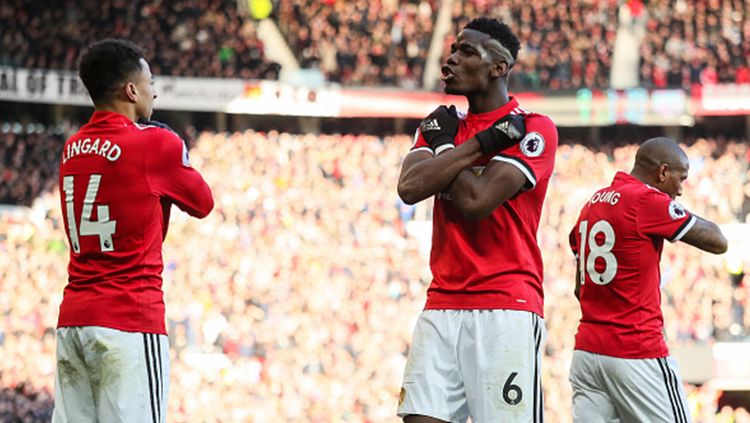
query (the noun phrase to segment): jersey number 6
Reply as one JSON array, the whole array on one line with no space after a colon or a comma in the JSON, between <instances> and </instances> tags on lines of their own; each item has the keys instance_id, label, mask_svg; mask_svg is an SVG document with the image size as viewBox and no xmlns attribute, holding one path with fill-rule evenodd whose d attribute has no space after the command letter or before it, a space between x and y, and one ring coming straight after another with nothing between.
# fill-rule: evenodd
<instances>
[{"instance_id":1,"label":"jersey number 6","mask_svg":"<svg viewBox=\"0 0 750 423\"><path fill-rule=\"evenodd\" d=\"M616 258L612 251L616 239L614 229L608 221L604 220L599 220L591 226L590 232L588 232L588 220L583 220L579 226L580 240L579 260L580 284L583 285L585 281L585 275L587 272L592 282L599 285L605 285L610 283L614 278L617 272L618 263ZM598 272L595 266L598 258L604 259L605 267L602 272ZM596 238L599 233L604 235L603 243L598 244ZM586 257L586 251L587 241L590 249L590 254Z\"/></svg>"},{"instance_id":2,"label":"jersey number 6","mask_svg":"<svg viewBox=\"0 0 750 423\"><path fill-rule=\"evenodd\" d=\"M101 251L105 252L114 251L114 247L112 239L116 226L116 221L109 221L109 206L105 205L97 205L97 221L92 221L91 216L93 208L93 204L96 198L99 188L101 179L101 175L93 173L90 177L84 199L80 222L80 233L76 222L74 208L74 176L64 176L63 181L64 198L66 205L66 210L70 243L73 250L76 254L80 253L80 247L79 236L98 236L99 238Z\"/></svg>"}]
</instances>

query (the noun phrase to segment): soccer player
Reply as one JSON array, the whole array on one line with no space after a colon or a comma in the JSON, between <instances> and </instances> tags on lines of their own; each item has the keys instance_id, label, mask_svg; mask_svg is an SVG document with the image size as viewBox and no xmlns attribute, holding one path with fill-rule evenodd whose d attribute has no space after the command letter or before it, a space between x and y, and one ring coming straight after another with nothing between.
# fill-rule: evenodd
<instances>
[{"instance_id":1,"label":"soccer player","mask_svg":"<svg viewBox=\"0 0 750 423\"><path fill-rule=\"evenodd\" d=\"M155 94L151 72L141 50L129 41L108 39L90 45L80 56L79 74L93 101L95 110L89 122L67 140L64 146L59 171L62 212L70 247L69 277L60 308L57 336L54 422L165 422L170 362L164 319L165 315L161 275L163 267L161 245L167 233L171 204L196 217L205 217L214 206L210 188L198 172L190 166L185 143L173 132L156 126L135 124L138 119L150 119Z\"/></svg>"},{"instance_id":2,"label":"soccer player","mask_svg":"<svg viewBox=\"0 0 750 423\"><path fill-rule=\"evenodd\" d=\"M519 40L508 26L492 18L476 18L460 31L442 70L446 93L464 95L469 103L468 114L459 116L452 107L441 106L423 121L416 133L414 145L403 161L397 192L410 205L434 195L433 233L430 263L433 279L428 289L426 305L416 324L399 400L398 414L407 423L464 422L471 416L473 422L541 422L543 417L540 362L544 334L542 277L543 265L536 237L542 206L554 165L557 137L556 127L548 117L522 110L516 99L508 95L507 82L520 46Z\"/></svg>"},{"instance_id":3,"label":"soccer player","mask_svg":"<svg viewBox=\"0 0 750 423\"><path fill-rule=\"evenodd\" d=\"M618 172L610 186L598 190L583 207L579 219L570 234L570 244L578 263L575 293L580 302L582 314L578 330L570 377L573 390L573 416L575 422L690 422L690 415L675 363L669 355L663 336L663 318L660 308L660 272L659 265L664 239L674 242L681 241L711 253L719 254L726 251L727 243L718 226L689 212L674 199L682 193L682 183L687 178L689 162L685 153L672 139L660 137L646 140L637 151L634 167L630 173Z\"/></svg>"}]
</instances>

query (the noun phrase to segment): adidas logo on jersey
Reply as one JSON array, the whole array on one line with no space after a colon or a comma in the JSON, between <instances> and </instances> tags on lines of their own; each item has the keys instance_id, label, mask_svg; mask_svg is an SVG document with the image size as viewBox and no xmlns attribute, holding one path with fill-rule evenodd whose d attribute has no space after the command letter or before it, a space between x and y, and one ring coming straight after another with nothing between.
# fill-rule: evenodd
<instances>
[{"instance_id":1,"label":"adidas logo on jersey","mask_svg":"<svg viewBox=\"0 0 750 423\"><path fill-rule=\"evenodd\" d=\"M438 119L432 119L422 124L421 129L423 132L428 131L439 131L442 129L441 128L437 120Z\"/></svg>"}]
</instances>

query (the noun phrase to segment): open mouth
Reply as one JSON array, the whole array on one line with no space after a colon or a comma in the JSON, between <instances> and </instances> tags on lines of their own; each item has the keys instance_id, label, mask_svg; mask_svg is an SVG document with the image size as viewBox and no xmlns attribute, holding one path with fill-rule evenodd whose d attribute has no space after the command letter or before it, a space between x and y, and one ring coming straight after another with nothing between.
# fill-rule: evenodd
<instances>
[{"instance_id":1,"label":"open mouth","mask_svg":"<svg viewBox=\"0 0 750 423\"><path fill-rule=\"evenodd\" d=\"M441 69L441 80L446 82L451 80L455 78L455 75L451 68L447 66L443 66Z\"/></svg>"}]
</instances>

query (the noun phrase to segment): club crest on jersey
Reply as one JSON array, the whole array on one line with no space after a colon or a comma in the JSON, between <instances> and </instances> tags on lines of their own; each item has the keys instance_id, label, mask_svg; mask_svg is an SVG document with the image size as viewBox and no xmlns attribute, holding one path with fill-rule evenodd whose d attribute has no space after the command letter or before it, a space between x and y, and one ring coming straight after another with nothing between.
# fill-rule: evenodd
<instances>
[{"instance_id":1,"label":"club crest on jersey","mask_svg":"<svg viewBox=\"0 0 750 423\"><path fill-rule=\"evenodd\" d=\"M674 220L680 219L686 217L686 212L683 206L674 200L670 202L668 210L670 217Z\"/></svg>"},{"instance_id":2,"label":"club crest on jersey","mask_svg":"<svg viewBox=\"0 0 750 423\"><path fill-rule=\"evenodd\" d=\"M520 142L520 148L522 153L528 157L536 157L540 156L543 152L545 147L545 141L542 135L537 132L529 132Z\"/></svg>"}]
</instances>

